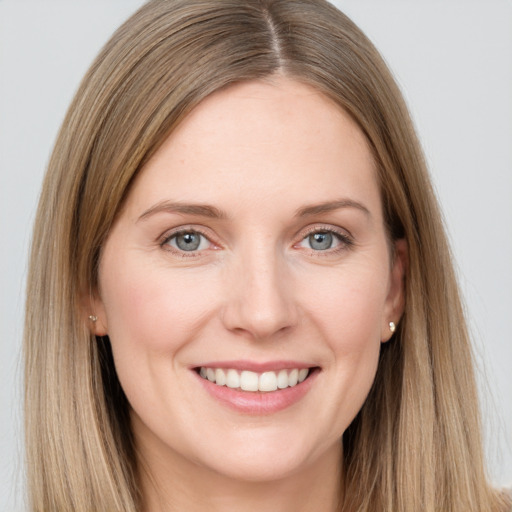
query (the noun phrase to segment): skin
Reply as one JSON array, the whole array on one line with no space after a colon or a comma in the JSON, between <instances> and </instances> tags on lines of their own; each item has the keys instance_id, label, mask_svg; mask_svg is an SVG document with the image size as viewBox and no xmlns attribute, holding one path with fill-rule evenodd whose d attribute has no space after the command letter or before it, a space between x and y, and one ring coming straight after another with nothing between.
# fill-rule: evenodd
<instances>
[{"instance_id":1,"label":"skin","mask_svg":"<svg viewBox=\"0 0 512 512\"><path fill-rule=\"evenodd\" d=\"M237 510L310 511L335 510L341 477L341 436L361 407L374 380L381 343L390 340L389 321L398 322L403 309L403 273L406 249L403 240L391 247L385 231L375 166L364 135L346 113L314 89L281 76L271 80L243 83L215 93L202 102L169 137L139 175L101 253L98 292L93 305L97 317L96 334L110 336L118 376L131 405L132 426L140 454L146 510ZM208 395L192 368L209 361L244 360L265 362L285 359L304 362L321 368L306 395L293 405L273 414L245 414L228 407ZM223 212L221 219L194 212L161 208L165 201L210 205ZM182 230L203 232L198 251L181 252L172 233ZM309 234L331 230L339 235L326 251L313 246ZM302 208L344 200L339 208L296 216Z\"/></svg>"}]
</instances>

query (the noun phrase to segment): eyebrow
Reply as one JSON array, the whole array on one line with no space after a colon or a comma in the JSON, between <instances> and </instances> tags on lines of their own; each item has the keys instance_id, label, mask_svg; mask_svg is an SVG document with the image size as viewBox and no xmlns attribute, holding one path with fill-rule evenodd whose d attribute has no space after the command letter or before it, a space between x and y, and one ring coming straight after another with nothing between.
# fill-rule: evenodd
<instances>
[{"instance_id":1,"label":"eyebrow","mask_svg":"<svg viewBox=\"0 0 512 512\"><path fill-rule=\"evenodd\" d=\"M336 210L346 208L355 208L365 213L368 217L372 217L368 208L361 203L350 199L340 199L337 200L303 207L297 210L295 216L298 217L306 217L330 212Z\"/></svg>"},{"instance_id":2,"label":"eyebrow","mask_svg":"<svg viewBox=\"0 0 512 512\"><path fill-rule=\"evenodd\" d=\"M205 217L215 219L224 219L228 217L226 213L219 209L213 206L205 204L192 204L179 202L163 201L156 204L145 211L140 216L137 221L143 220L157 213L164 212L182 214Z\"/></svg>"}]
</instances>

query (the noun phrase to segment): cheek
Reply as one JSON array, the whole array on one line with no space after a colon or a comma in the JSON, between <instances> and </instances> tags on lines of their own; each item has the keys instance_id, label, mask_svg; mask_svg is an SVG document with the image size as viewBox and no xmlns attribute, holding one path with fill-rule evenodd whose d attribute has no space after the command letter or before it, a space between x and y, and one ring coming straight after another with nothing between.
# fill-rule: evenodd
<instances>
[{"instance_id":1,"label":"cheek","mask_svg":"<svg viewBox=\"0 0 512 512\"><path fill-rule=\"evenodd\" d=\"M139 266L135 264L119 266L107 274L102 289L108 324L109 335L114 348L118 347L123 350L145 351L159 353L174 352L192 337L209 313L212 302L212 295L205 285L205 277L196 272L175 272L145 264Z\"/></svg>"},{"instance_id":2,"label":"cheek","mask_svg":"<svg viewBox=\"0 0 512 512\"><path fill-rule=\"evenodd\" d=\"M112 262L105 258L105 271L102 281L102 295L108 326L108 335L111 343L117 375L129 401L136 410L160 409L169 387L162 384L162 375L171 375L179 366L180 358L190 341L194 339L211 314L214 292L211 280L199 272L171 271L160 264L140 264L136 259ZM180 381L174 381L174 386L181 386ZM210 286L205 286L205 281L209 282Z\"/></svg>"},{"instance_id":3,"label":"cheek","mask_svg":"<svg viewBox=\"0 0 512 512\"><path fill-rule=\"evenodd\" d=\"M340 272L336 280L316 278L316 293L312 295L309 308L311 321L322 331L322 336L329 348L330 358L329 368L334 371L325 373L329 376L329 387L333 391L330 395L333 405L334 416L330 419L337 427L336 431L343 432L363 405L374 380L378 364L381 344L381 326L388 285L387 270L383 265L375 267L369 266L358 271Z\"/></svg>"},{"instance_id":4,"label":"cheek","mask_svg":"<svg viewBox=\"0 0 512 512\"><path fill-rule=\"evenodd\" d=\"M381 324L385 308L385 304L388 288L388 274L383 265L366 265L356 269L352 268L341 269L336 273L328 273L316 276L314 290L309 292L308 309L316 323L324 332L325 339L329 340L334 352L344 356L363 351L368 343L380 345Z\"/></svg>"}]
</instances>

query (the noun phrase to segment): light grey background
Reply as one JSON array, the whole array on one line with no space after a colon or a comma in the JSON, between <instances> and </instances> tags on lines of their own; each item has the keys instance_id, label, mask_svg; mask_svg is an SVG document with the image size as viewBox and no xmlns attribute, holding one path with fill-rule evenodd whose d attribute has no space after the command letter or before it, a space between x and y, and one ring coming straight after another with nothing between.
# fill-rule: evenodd
<instances>
[{"instance_id":1,"label":"light grey background","mask_svg":"<svg viewBox=\"0 0 512 512\"><path fill-rule=\"evenodd\" d=\"M418 127L444 211L475 340L485 419L485 431L491 478L498 485L512 485L512 217L512 0L417 0L339 0L334 2L355 20L380 49L397 76ZM85 70L113 30L143 2L139 0L56 1L0 0L0 238L1 242L0 325L2 334L0 344L0 510L15 511L23 509L20 346L22 333L23 293L30 233L42 176L62 117Z\"/></svg>"}]
</instances>

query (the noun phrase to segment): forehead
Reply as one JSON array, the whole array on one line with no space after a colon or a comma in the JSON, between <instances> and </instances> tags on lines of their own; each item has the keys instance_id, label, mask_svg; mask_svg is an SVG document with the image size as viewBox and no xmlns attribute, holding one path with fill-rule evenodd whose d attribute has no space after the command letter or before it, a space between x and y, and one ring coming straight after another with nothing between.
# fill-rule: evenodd
<instances>
[{"instance_id":1,"label":"forehead","mask_svg":"<svg viewBox=\"0 0 512 512\"><path fill-rule=\"evenodd\" d=\"M132 201L148 203L169 199L188 201L202 201L213 204L228 195L239 194L240 202L258 197L262 205L275 197L286 198L298 203L323 201L349 195L354 199L380 203L374 161L363 133L347 113L313 87L280 76L269 81L254 81L234 85L213 94L201 102L168 138L141 171L132 190Z\"/></svg>"}]
</instances>

